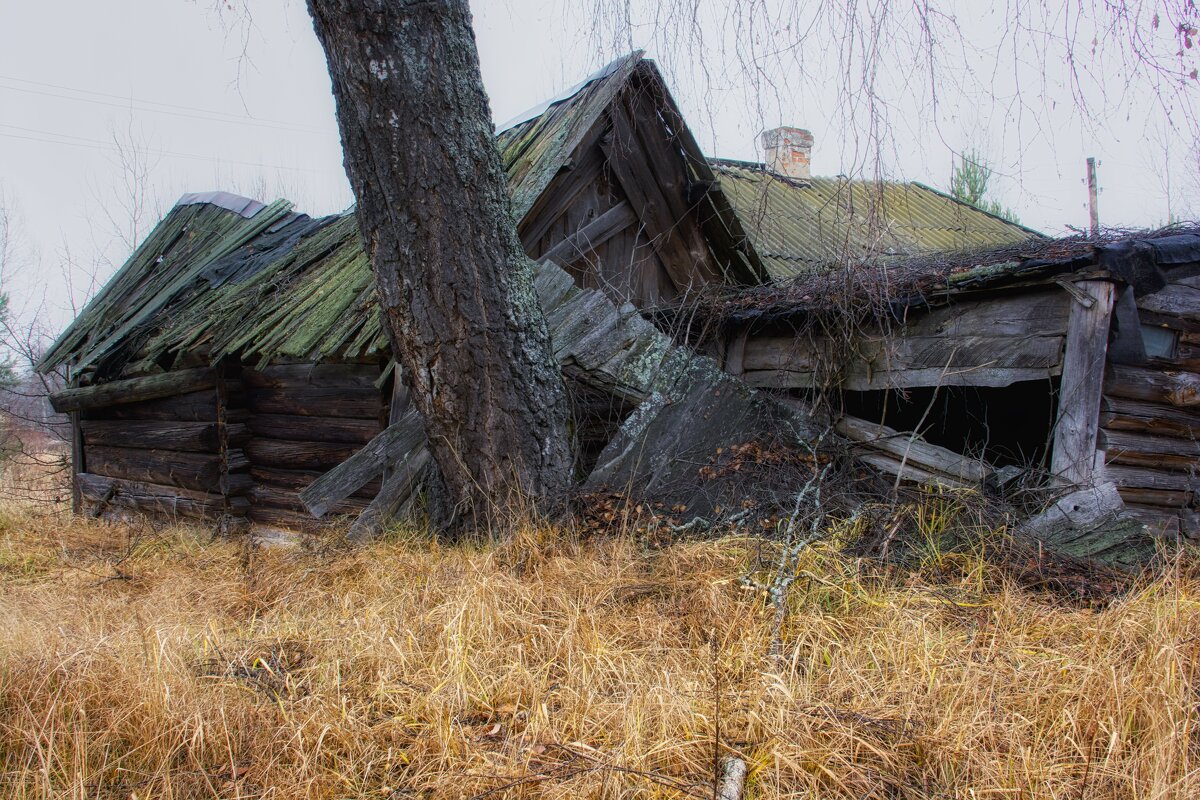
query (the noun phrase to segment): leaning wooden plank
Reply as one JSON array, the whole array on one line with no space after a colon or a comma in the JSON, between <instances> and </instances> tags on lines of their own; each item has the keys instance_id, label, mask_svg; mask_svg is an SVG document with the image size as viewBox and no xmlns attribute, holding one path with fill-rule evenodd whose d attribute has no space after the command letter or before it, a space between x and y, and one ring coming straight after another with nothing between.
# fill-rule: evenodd
<instances>
[{"instance_id":1,"label":"leaning wooden plank","mask_svg":"<svg viewBox=\"0 0 1200 800\"><path fill-rule=\"evenodd\" d=\"M1105 281L1079 281L1074 286L1092 298L1093 302L1089 308L1079 301L1072 304L1068 326L1059 401L1059 409L1055 428L1051 461L1051 472L1069 484L1087 485L1092 482L1096 457L1099 416L1109 328L1114 298L1113 284Z\"/></svg>"},{"instance_id":2,"label":"leaning wooden plank","mask_svg":"<svg viewBox=\"0 0 1200 800\"><path fill-rule=\"evenodd\" d=\"M84 387L70 388L51 394L50 399L55 410L61 413L131 403L181 394L215 386L215 372L210 367L169 372L145 377L120 380Z\"/></svg>"},{"instance_id":3,"label":"leaning wooden plank","mask_svg":"<svg viewBox=\"0 0 1200 800\"><path fill-rule=\"evenodd\" d=\"M1167 508L1156 506L1141 506L1127 502L1124 514L1147 528L1151 536L1174 539L1179 536L1183 527L1179 509Z\"/></svg>"},{"instance_id":4,"label":"leaning wooden plank","mask_svg":"<svg viewBox=\"0 0 1200 800\"><path fill-rule=\"evenodd\" d=\"M385 480L381 490L351 526L347 534L347 539L356 544L363 544L372 540L390 520L394 519L403 506L408 502L419 486L431 461L431 457L427 448L421 447L414 451L402 462L398 464L392 474Z\"/></svg>"},{"instance_id":5,"label":"leaning wooden plank","mask_svg":"<svg viewBox=\"0 0 1200 800\"><path fill-rule=\"evenodd\" d=\"M984 462L969 458L945 448L925 442L922 438L914 434L900 432L879 424L845 415L834 428L844 436L868 448L881 451L896 457L908 464L967 483L982 483L991 473L990 467Z\"/></svg>"},{"instance_id":6,"label":"leaning wooden plank","mask_svg":"<svg viewBox=\"0 0 1200 800\"><path fill-rule=\"evenodd\" d=\"M1168 404L1175 407L1186 408L1200 407L1200 375L1184 371L1173 371L1113 364L1109 364L1105 375L1104 392L1114 397Z\"/></svg>"},{"instance_id":7,"label":"leaning wooden plank","mask_svg":"<svg viewBox=\"0 0 1200 800\"><path fill-rule=\"evenodd\" d=\"M221 443L216 422L140 421L84 420L80 422L86 446L119 446L149 449L164 449L188 452L217 452ZM244 424L227 425L229 439L237 446L244 443L249 436L249 430Z\"/></svg>"},{"instance_id":8,"label":"leaning wooden plank","mask_svg":"<svg viewBox=\"0 0 1200 800\"><path fill-rule=\"evenodd\" d=\"M173 486L202 491L218 491L221 475L220 457L215 454L201 454L162 450L144 450L114 447L92 447L87 450L87 465L91 473L130 480Z\"/></svg>"},{"instance_id":9,"label":"leaning wooden plank","mask_svg":"<svg viewBox=\"0 0 1200 800\"><path fill-rule=\"evenodd\" d=\"M404 459L413 450L424 442L424 432L423 423L419 414L415 409L410 409L398 422L384 430L370 442L336 467L323 475L300 494L300 499L314 517L321 518L337 503L382 474L385 468Z\"/></svg>"},{"instance_id":10,"label":"leaning wooden plank","mask_svg":"<svg viewBox=\"0 0 1200 800\"><path fill-rule=\"evenodd\" d=\"M541 256L540 260L551 261L561 265L568 265L589 254L613 236L636 222L636 215L627 202L622 201L552 247Z\"/></svg>"}]
</instances>

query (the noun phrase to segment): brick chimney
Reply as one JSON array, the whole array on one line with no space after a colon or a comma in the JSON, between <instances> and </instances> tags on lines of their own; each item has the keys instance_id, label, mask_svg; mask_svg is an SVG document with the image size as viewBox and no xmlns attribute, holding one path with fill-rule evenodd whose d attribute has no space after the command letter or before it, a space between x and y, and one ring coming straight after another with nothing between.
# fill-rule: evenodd
<instances>
[{"instance_id":1,"label":"brick chimney","mask_svg":"<svg viewBox=\"0 0 1200 800\"><path fill-rule=\"evenodd\" d=\"M810 163L814 138L808 130L791 127L780 127L764 132L761 136L765 164L768 170L798 180L807 180L811 178Z\"/></svg>"}]
</instances>

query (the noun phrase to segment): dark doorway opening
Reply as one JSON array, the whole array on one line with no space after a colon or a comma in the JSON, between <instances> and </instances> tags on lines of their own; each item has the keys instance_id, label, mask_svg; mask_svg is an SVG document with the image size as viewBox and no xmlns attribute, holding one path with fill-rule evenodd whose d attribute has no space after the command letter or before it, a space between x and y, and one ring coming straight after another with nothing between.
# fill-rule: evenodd
<instances>
[{"instance_id":1,"label":"dark doorway opening","mask_svg":"<svg viewBox=\"0 0 1200 800\"><path fill-rule=\"evenodd\" d=\"M973 458L979 458L996 466L1043 467L1047 465L1057 408L1058 382L1054 381L1019 382L1003 388L969 387L924 387L865 392L844 392L841 396L842 409L846 414L882 424L899 431L917 431L929 442Z\"/></svg>"}]
</instances>

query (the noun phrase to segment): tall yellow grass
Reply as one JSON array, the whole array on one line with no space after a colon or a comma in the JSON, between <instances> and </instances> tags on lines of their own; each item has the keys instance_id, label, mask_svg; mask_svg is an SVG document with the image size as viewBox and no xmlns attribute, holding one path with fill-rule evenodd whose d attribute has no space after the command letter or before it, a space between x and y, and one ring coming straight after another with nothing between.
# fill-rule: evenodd
<instances>
[{"instance_id":1,"label":"tall yellow grass","mask_svg":"<svg viewBox=\"0 0 1200 800\"><path fill-rule=\"evenodd\" d=\"M16 798L711 797L714 760L735 752L750 764L749 798L1192 798L1200 796L1197 673L1200 650L1200 577L1181 564L1101 611L1074 609L1015 587L980 558L942 553L931 570L905 573L870 569L820 545L804 554L781 635L783 658L768 659L774 611L739 581L763 545L743 539L681 544L651 552L622 537L580 544L555 531L530 531L503 547L440 546L426 538L395 539L357 552L254 550L187 528L118 527L8 509L0 514L0 796Z\"/></svg>"}]
</instances>

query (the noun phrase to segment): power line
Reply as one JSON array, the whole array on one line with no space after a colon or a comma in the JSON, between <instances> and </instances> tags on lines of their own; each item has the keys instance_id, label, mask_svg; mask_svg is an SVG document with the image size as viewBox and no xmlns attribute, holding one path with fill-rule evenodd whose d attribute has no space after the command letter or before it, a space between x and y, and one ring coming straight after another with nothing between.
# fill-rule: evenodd
<instances>
[{"instance_id":1,"label":"power line","mask_svg":"<svg viewBox=\"0 0 1200 800\"><path fill-rule=\"evenodd\" d=\"M116 146L112 143L73 135L35 129L0 123L0 127L37 135L28 135L0 132L0 137L38 142L43 144L72 146L102 151L111 153ZM135 146L126 146L145 155L157 155L194 160L210 163L256 167L262 169L320 173L327 172L321 169L269 164L231 159L218 159L208 156L164 150L156 150ZM46 136L57 137L60 141L44 138Z\"/></svg>"},{"instance_id":2,"label":"power line","mask_svg":"<svg viewBox=\"0 0 1200 800\"><path fill-rule=\"evenodd\" d=\"M229 114L186 106L126 98L121 102L95 98L114 98L120 101L122 96L83 90L0 75L0 80L43 86L94 96L90 97L75 97L59 93L24 87L0 84L0 89L54 98L74 102L81 102L115 108L161 114L196 120L233 124L314 135L328 135L332 132L314 126ZM143 107L138 106L163 106L163 108Z\"/></svg>"}]
</instances>

